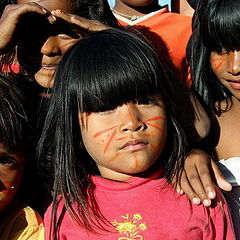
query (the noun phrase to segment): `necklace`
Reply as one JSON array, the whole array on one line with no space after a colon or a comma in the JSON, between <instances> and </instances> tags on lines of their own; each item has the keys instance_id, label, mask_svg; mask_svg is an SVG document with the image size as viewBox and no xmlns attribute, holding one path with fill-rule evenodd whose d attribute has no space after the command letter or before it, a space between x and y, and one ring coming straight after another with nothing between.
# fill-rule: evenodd
<instances>
[{"instance_id":1,"label":"necklace","mask_svg":"<svg viewBox=\"0 0 240 240\"><path fill-rule=\"evenodd\" d=\"M131 15L127 15L117 11L114 9L112 9L113 12L123 17L130 19L132 21L134 21L142 17L143 16Z\"/></svg>"}]
</instances>

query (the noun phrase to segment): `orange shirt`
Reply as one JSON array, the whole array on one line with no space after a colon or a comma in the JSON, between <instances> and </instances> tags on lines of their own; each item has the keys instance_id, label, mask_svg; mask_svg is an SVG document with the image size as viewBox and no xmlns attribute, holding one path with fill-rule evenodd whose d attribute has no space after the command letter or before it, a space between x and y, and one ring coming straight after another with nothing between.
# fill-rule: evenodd
<instances>
[{"instance_id":1,"label":"orange shirt","mask_svg":"<svg viewBox=\"0 0 240 240\"><path fill-rule=\"evenodd\" d=\"M168 48L169 54L173 62L177 68L181 70L182 76L186 81L188 73L188 64L186 58L186 47L192 31L191 25L192 17L186 16L180 14L169 12L167 8L164 8L159 11L151 13L136 20L132 21L121 16L115 13L114 14L117 19L122 26L132 26L138 30L146 36L153 45L157 48L157 40L159 40L159 36L163 39ZM189 83L187 81L187 86Z\"/></svg>"}]
</instances>

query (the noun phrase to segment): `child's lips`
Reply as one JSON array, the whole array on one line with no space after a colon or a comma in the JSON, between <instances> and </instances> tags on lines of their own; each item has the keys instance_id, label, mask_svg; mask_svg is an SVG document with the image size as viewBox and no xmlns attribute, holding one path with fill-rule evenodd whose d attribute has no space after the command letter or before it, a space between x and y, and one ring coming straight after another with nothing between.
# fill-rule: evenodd
<instances>
[{"instance_id":1,"label":"child's lips","mask_svg":"<svg viewBox=\"0 0 240 240\"><path fill-rule=\"evenodd\" d=\"M240 90L240 79L225 79L233 89Z\"/></svg>"},{"instance_id":2,"label":"child's lips","mask_svg":"<svg viewBox=\"0 0 240 240\"><path fill-rule=\"evenodd\" d=\"M42 69L45 70L52 71L56 71L57 67L57 65L53 64L55 65L42 65Z\"/></svg>"},{"instance_id":3,"label":"child's lips","mask_svg":"<svg viewBox=\"0 0 240 240\"><path fill-rule=\"evenodd\" d=\"M132 140L131 140L127 142L120 148L121 150L130 151L136 151L144 149L148 143L145 141L141 139L134 139Z\"/></svg>"}]
</instances>

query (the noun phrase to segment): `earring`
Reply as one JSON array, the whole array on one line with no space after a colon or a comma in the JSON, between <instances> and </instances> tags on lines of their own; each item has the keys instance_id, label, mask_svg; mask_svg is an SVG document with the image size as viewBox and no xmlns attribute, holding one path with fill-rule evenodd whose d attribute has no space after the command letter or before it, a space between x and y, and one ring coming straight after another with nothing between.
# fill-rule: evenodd
<instances>
[{"instance_id":1,"label":"earring","mask_svg":"<svg viewBox=\"0 0 240 240\"><path fill-rule=\"evenodd\" d=\"M13 186L12 185L10 189L12 189L12 190L16 188Z\"/></svg>"}]
</instances>

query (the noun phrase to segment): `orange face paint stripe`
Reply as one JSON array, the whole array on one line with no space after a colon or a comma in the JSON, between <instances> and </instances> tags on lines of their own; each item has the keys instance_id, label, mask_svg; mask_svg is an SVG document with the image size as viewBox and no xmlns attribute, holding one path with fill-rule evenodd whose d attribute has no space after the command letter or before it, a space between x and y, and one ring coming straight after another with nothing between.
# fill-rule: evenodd
<instances>
[{"instance_id":1,"label":"orange face paint stripe","mask_svg":"<svg viewBox=\"0 0 240 240\"><path fill-rule=\"evenodd\" d=\"M106 153L111 142L112 142L113 138L116 134L117 130L116 132L117 128L116 130L115 128L112 134L109 139L108 144L107 142L106 146L104 150L104 153Z\"/></svg>"},{"instance_id":2,"label":"orange face paint stripe","mask_svg":"<svg viewBox=\"0 0 240 240\"><path fill-rule=\"evenodd\" d=\"M139 136L143 136L150 137L155 135L152 134L142 134Z\"/></svg>"},{"instance_id":3,"label":"orange face paint stripe","mask_svg":"<svg viewBox=\"0 0 240 240\"><path fill-rule=\"evenodd\" d=\"M147 123L145 124L153 127L161 131L162 131L164 130L160 127L156 125Z\"/></svg>"},{"instance_id":4,"label":"orange face paint stripe","mask_svg":"<svg viewBox=\"0 0 240 240\"><path fill-rule=\"evenodd\" d=\"M138 165L138 161L136 157L137 156L134 156L135 164L135 168L138 168L139 163Z\"/></svg>"},{"instance_id":5,"label":"orange face paint stripe","mask_svg":"<svg viewBox=\"0 0 240 240\"><path fill-rule=\"evenodd\" d=\"M0 181L4 184L10 184L14 181L2 181L2 180Z\"/></svg>"},{"instance_id":6,"label":"orange face paint stripe","mask_svg":"<svg viewBox=\"0 0 240 240\"><path fill-rule=\"evenodd\" d=\"M212 62L219 61L220 60L224 60L224 58L222 57L220 58L216 58L209 60Z\"/></svg>"},{"instance_id":7,"label":"orange face paint stripe","mask_svg":"<svg viewBox=\"0 0 240 240\"><path fill-rule=\"evenodd\" d=\"M113 126L115 127L111 127L111 128L100 131L95 134L94 135L93 137L95 138L113 129L117 127L118 126Z\"/></svg>"},{"instance_id":8,"label":"orange face paint stripe","mask_svg":"<svg viewBox=\"0 0 240 240\"><path fill-rule=\"evenodd\" d=\"M213 71L216 72L217 72L219 68L220 68L223 63L221 61L220 63L215 66L214 65Z\"/></svg>"},{"instance_id":9,"label":"orange face paint stripe","mask_svg":"<svg viewBox=\"0 0 240 240\"><path fill-rule=\"evenodd\" d=\"M151 118L144 121L144 123L146 123L150 121L160 120L164 120L165 118L161 116L156 116L158 117Z\"/></svg>"},{"instance_id":10,"label":"orange face paint stripe","mask_svg":"<svg viewBox=\"0 0 240 240\"><path fill-rule=\"evenodd\" d=\"M123 137L115 139L115 141L118 141L126 139L126 137Z\"/></svg>"},{"instance_id":11,"label":"orange face paint stripe","mask_svg":"<svg viewBox=\"0 0 240 240\"><path fill-rule=\"evenodd\" d=\"M151 144L152 149L156 151L158 149L157 145Z\"/></svg>"},{"instance_id":12,"label":"orange face paint stripe","mask_svg":"<svg viewBox=\"0 0 240 240\"><path fill-rule=\"evenodd\" d=\"M110 162L111 162L118 158L122 153L117 153L114 157L107 161Z\"/></svg>"}]
</instances>

